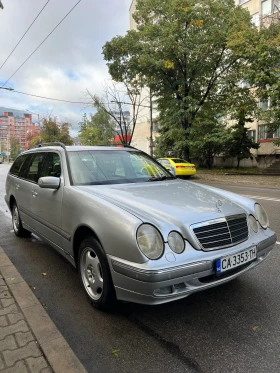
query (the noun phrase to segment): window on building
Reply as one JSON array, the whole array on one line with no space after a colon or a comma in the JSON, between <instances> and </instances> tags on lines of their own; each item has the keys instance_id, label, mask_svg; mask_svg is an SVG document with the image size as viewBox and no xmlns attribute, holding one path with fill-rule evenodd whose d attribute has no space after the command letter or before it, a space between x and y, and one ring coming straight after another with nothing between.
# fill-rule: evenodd
<instances>
[{"instance_id":1,"label":"window on building","mask_svg":"<svg viewBox=\"0 0 280 373\"><path fill-rule=\"evenodd\" d=\"M237 84L239 88L250 88L250 84L247 82L243 80L240 80Z\"/></svg>"},{"instance_id":2,"label":"window on building","mask_svg":"<svg viewBox=\"0 0 280 373\"><path fill-rule=\"evenodd\" d=\"M252 15L252 23L257 27L261 26L260 25L260 17L259 13L256 13Z\"/></svg>"},{"instance_id":3,"label":"window on building","mask_svg":"<svg viewBox=\"0 0 280 373\"><path fill-rule=\"evenodd\" d=\"M272 0L263 0L261 4L262 11L262 15L267 15L271 13L272 13Z\"/></svg>"},{"instance_id":4,"label":"window on building","mask_svg":"<svg viewBox=\"0 0 280 373\"><path fill-rule=\"evenodd\" d=\"M239 5L241 5L250 0L239 0Z\"/></svg>"},{"instance_id":5,"label":"window on building","mask_svg":"<svg viewBox=\"0 0 280 373\"><path fill-rule=\"evenodd\" d=\"M272 139L279 138L280 136L280 128L279 128L275 131L272 130L269 126L265 125L262 125L258 127L258 138L259 140Z\"/></svg>"},{"instance_id":6,"label":"window on building","mask_svg":"<svg viewBox=\"0 0 280 373\"><path fill-rule=\"evenodd\" d=\"M155 121L155 123L154 121L152 126L153 128L152 127L153 132L158 132L159 128L159 126L158 122Z\"/></svg>"},{"instance_id":7,"label":"window on building","mask_svg":"<svg viewBox=\"0 0 280 373\"><path fill-rule=\"evenodd\" d=\"M273 138L280 138L280 126L273 134Z\"/></svg>"},{"instance_id":8,"label":"window on building","mask_svg":"<svg viewBox=\"0 0 280 373\"><path fill-rule=\"evenodd\" d=\"M259 107L260 109L265 111L269 109L270 104L269 100L265 100L267 101L259 101Z\"/></svg>"},{"instance_id":9,"label":"window on building","mask_svg":"<svg viewBox=\"0 0 280 373\"><path fill-rule=\"evenodd\" d=\"M256 130L250 130L246 133L248 133L248 139L249 137L252 141L256 142Z\"/></svg>"}]
</instances>

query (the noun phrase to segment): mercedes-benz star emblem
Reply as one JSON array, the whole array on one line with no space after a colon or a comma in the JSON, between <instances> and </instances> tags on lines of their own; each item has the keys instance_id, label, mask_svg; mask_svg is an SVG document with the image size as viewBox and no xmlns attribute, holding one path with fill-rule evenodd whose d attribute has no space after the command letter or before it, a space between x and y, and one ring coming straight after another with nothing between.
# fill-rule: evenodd
<instances>
[{"instance_id":1,"label":"mercedes-benz star emblem","mask_svg":"<svg viewBox=\"0 0 280 373\"><path fill-rule=\"evenodd\" d=\"M218 212L221 212L222 202L223 201L219 200L216 202L216 205Z\"/></svg>"}]
</instances>

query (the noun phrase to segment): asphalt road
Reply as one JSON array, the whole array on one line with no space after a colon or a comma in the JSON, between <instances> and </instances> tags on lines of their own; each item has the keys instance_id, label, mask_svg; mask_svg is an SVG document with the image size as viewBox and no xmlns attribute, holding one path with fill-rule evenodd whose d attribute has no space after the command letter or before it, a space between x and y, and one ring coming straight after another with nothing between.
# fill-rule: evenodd
<instances>
[{"instance_id":1,"label":"asphalt road","mask_svg":"<svg viewBox=\"0 0 280 373\"><path fill-rule=\"evenodd\" d=\"M229 283L204 292L198 293L182 300L164 305L151 307L132 304L122 304L117 312L113 314L98 312L89 305L81 290L76 271L53 249L34 236L29 239L17 239L12 231L11 219L3 200L5 176L8 170L7 165L0 165L0 244L34 292L89 373L102 373L143 372L150 373L177 372L264 373L280 373L280 278L279 274L280 252L280 245L276 246L269 259L254 270ZM238 193L257 197L269 214L271 226L277 233L280 241L280 191L275 189L232 186L224 184L221 187ZM116 357L111 351L118 350ZM42 277L43 272L48 274Z\"/></svg>"}]
</instances>

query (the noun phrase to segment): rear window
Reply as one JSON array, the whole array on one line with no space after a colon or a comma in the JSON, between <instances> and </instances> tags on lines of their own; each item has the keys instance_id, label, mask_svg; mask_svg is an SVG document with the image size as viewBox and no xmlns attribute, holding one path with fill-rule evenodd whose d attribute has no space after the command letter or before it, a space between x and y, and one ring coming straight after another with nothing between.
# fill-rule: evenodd
<instances>
[{"instance_id":1,"label":"rear window","mask_svg":"<svg viewBox=\"0 0 280 373\"><path fill-rule=\"evenodd\" d=\"M10 170L10 174L14 175L15 176L19 176L19 173L22 166L27 156L28 155L24 155L17 157L13 164Z\"/></svg>"},{"instance_id":2,"label":"rear window","mask_svg":"<svg viewBox=\"0 0 280 373\"><path fill-rule=\"evenodd\" d=\"M176 158L177 159L173 159L171 160L175 163L190 163L187 161L182 159Z\"/></svg>"}]
</instances>

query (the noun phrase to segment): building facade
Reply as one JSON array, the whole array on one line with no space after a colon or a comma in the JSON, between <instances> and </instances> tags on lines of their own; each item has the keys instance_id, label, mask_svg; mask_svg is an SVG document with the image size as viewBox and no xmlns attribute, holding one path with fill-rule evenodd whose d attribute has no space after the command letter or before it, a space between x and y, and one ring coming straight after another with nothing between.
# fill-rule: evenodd
<instances>
[{"instance_id":1,"label":"building facade","mask_svg":"<svg viewBox=\"0 0 280 373\"><path fill-rule=\"evenodd\" d=\"M22 150L25 150L29 148L31 138L40 134L40 127L39 123L32 123L32 114L29 114L16 110L4 108L0 108L0 146L2 152L10 152L10 142L13 137L16 140Z\"/></svg>"},{"instance_id":2,"label":"building facade","mask_svg":"<svg viewBox=\"0 0 280 373\"><path fill-rule=\"evenodd\" d=\"M267 162L274 158L278 158L280 154L280 149L273 145L273 141L278 138L280 138L280 128L274 132L270 131L268 127L256 121L249 124L250 129L249 134L255 141L259 142L260 146L258 150L252 150L252 156L250 159L241 161L241 166L249 167L254 166L262 168L266 166ZM239 5L248 10L252 16L252 21L257 27L266 26L273 22L280 20L280 0L235 0L236 5ZM149 108L144 108L137 122L132 142L132 145L150 154L150 131ZM130 29L136 29L136 24L132 16L136 9L136 4L137 0L133 0L129 10L130 22ZM216 165L232 166L236 163L234 159L230 160L226 160L222 157L216 159ZM153 140L159 135L157 131L158 126L156 122L157 114L153 109L153 121L155 121L155 126L153 123ZM259 102L260 107L264 110L269 108L269 102ZM147 95L149 94L148 90L144 90L142 95Z\"/></svg>"},{"instance_id":3,"label":"building facade","mask_svg":"<svg viewBox=\"0 0 280 373\"><path fill-rule=\"evenodd\" d=\"M249 124L250 129L250 133L253 139L260 144L259 150L252 150L253 157L248 160L243 160L243 166L249 166L253 165L264 168L270 164L272 160L280 155L280 151L279 147L274 146L273 141L280 138L280 128L273 132L263 123L256 121ZM273 22L278 22L280 19L279 9L280 11L280 0L235 0L236 5L239 5L249 11L252 17L252 22L259 28L268 26ZM259 107L264 110L269 109L269 101L267 102L259 102Z\"/></svg>"}]
</instances>

